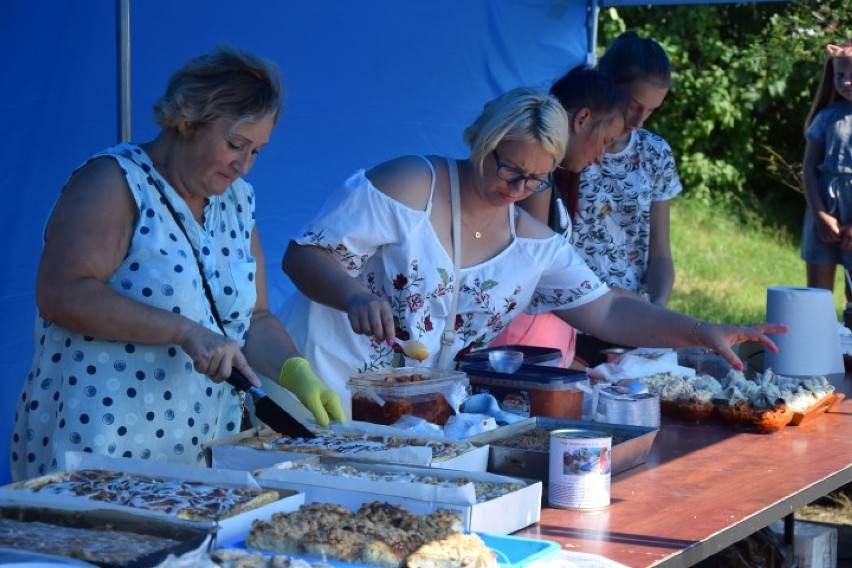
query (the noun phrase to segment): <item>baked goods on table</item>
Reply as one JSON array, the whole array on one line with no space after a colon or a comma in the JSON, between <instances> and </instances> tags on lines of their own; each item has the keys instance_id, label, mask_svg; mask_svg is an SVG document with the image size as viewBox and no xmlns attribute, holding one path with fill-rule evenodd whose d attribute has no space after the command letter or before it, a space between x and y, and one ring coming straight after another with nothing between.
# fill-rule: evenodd
<instances>
[{"instance_id":1,"label":"baked goods on table","mask_svg":"<svg viewBox=\"0 0 852 568\"><path fill-rule=\"evenodd\" d=\"M28 551L67 557L112 566L130 566L141 558L157 553L167 553L180 545L181 541L164 537L113 529L107 526L100 528L85 528L69 527L43 522L28 522L4 518L0 518L0 548L24 549Z\"/></svg>"},{"instance_id":2,"label":"baked goods on table","mask_svg":"<svg viewBox=\"0 0 852 568\"><path fill-rule=\"evenodd\" d=\"M448 568L471 567L486 567L496 565L495 556L493 552L483 546L482 541L476 534L455 533L439 541L433 541L425 544L407 557L406 564L407 568Z\"/></svg>"},{"instance_id":3,"label":"baked goods on table","mask_svg":"<svg viewBox=\"0 0 852 568\"><path fill-rule=\"evenodd\" d=\"M469 395L469 380L465 372L425 367L399 367L366 372L350 377L346 387L351 391L353 420L386 425L396 424L403 416L411 415L440 426L445 425L451 417L455 415L461 403Z\"/></svg>"},{"instance_id":4,"label":"baked goods on table","mask_svg":"<svg viewBox=\"0 0 852 568\"><path fill-rule=\"evenodd\" d=\"M377 469L367 466L360 466L344 463L313 463L301 461L279 464L278 468L290 471L301 472L322 476L326 476L331 480L344 478L349 479L358 479L373 482L412 484L418 484L439 487L463 487L468 485L472 486L476 503L481 503L498 498L526 487L522 482L503 482L474 480L463 476L459 477L449 477L436 472L427 474L408 471Z\"/></svg>"},{"instance_id":5,"label":"baked goods on table","mask_svg":"<svg viewBox=\"0 0 852 568\"><path fill-rule=\"evenodd\" d=\"M713 416L734 424L751 424L759 430L769 432L777 431L789 424L800 424L803 416L816 411L825 411L827 403L843 396L834 394L835 389L823 375L803 378L783 376L768 369L753 380L746 379L742 372L731 370L722 382L709 375L697 375L693 377L681 377L671 373L660 373L640 379L650 391L660 396L662 413L676 412L683 416L697 420L705 420Z\"/></svg>"},{"instance_id":6,"label":"baked goods on table","mask_svg":"<svg viewBox=\"0 0 852 568\"><path fill-rule=\"evenodd\" d=\"M12 484L6 488L60 496L72 496L168 514L181 519L196 521L215 521L228 518L277 500L281 497L277 491L259 488L217 485L173 478L157 478L145 475L97 469L81 469L70 471L64 471Z\"/></svg>"},{"instance_id":7,"label":"baked goods on table","mask_svg":"<svg viewBox=\"0 0 852 568\"><path fill-rule=\"evenodd\" d=\"M261 450L301 452L319 455L340 456L355 456L369 458L371 454L376 454L393 450L431 453L431 461L441 461L456 457L474 449L473 444L461 442L453 442L356 432L340 432L329 430L315 430L315 438L292 438L273 433L247 437L240 440L239 445Z\"/></svg>"},{"instance_id":8,"label":"baked goods on table","mask_svg":"<svg viewBox=\"0 0 852 568\"><path fill-rule=\"evenodd\" d=\"M352 397L352 415L353 419L379 424L388 425L395 424L403 415L414 415L431 423L443 426L456 413L443 394L439 392L414 400L387 398L377 400L373 397L365 395L356 395Z\"/></svg>"},{"instance_id":9,"label":"baked goods on table","mask_svg":"<svg viewBox=\"0 0 852 568\"><path fill-rule=\"evenodd\" d=\"M479 537L473 534L461 539L456 535L463 534L462 516L456 511L441 510L425 515L414 515L402 507L381 501L363 504L355 514L343 506L325 503L312 503L290 513L275 513L269 521L255 520L246 540L247 547L257 550L338 560L351 563L391 568L405 567L410 558L416 567L436 566L497 567L496 556Z\"/></svg>"}]
</instances>

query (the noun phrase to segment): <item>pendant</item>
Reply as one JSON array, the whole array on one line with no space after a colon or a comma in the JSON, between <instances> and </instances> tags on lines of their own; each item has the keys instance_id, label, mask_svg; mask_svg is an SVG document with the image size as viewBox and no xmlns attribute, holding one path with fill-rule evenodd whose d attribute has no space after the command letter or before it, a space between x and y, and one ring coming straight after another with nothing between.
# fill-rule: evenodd
<instances>
[{"instance_id":1,"label":"pendant","mask_svg":"<svg viewBox=\"0 0 852 568\"><path fill-rule=\"evenodd\" d=\"M478 231L476 231L475 230L474 235L476 239L481 239L482 235L482 233Z\"/></svg>"}]
</instances>

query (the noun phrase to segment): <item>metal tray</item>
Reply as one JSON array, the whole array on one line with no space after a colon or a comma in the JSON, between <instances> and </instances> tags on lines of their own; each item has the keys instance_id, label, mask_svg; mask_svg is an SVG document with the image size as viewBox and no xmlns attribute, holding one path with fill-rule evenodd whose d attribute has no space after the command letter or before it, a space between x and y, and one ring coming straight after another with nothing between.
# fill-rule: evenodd
<instances>
[{"instance_id":1,"label":"metal tray","mask_svg":"<svg viewBox=\"0 0 852 568\"><path fill-rule=\"evenodd\" d=\"M187 526L163 520L129 514L121 511L98 509L99 510L76 511L12 505L2 505L0 509L0 518L23 522L39 522L54 526L98 530L115 530L171 539L179 543L152 553L140 553L131 559L115 563L94 561L83 562L75 560L70 556L57 556L53 554L37 553L42 559L53 558L55 563L67 558L69 566L78 561L79 565L107 568L150 568L159 565L171 554L177 556L200 548L215 528ZM14 547L18 552L32 551L37 549L27 547L26 542ZM75 554L71 551L63 551L70 555Z\"/></svg>"},{"instance_id":2,"label":"metal tray","mask_svg":"<svg viewBox=\"0 0 852 568\"><path fill-rule=\"evenodd\" d=\"M645 461L659 429L650 427L610 424L577 420L540 417L533 417L493 430L464 439L478 445L489 444L489 457L487 471L511 476L538 479L547 485L549 474L549 450L543 451L504 447L498 446L500 441L540 427L551 431L564 428L585 428L607 432L624 440L612 446L612 476L646 462Z\"/></svg>"}]
</instances>

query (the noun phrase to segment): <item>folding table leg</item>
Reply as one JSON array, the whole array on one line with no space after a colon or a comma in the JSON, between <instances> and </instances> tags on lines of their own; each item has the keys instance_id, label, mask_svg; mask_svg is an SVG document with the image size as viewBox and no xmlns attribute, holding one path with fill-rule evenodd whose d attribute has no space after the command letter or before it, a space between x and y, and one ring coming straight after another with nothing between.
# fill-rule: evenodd
<instances>
[{"instance_id":1,"label":"folding table leg","mask_svg":"<svg viewBox=\"0 0 852 568\"><path fill-rule=\"evenodd\" d=\"M796 565L795 558L794 539L795 525L794 513L790 513L784 517L784 533L783 537L784 543L784 568L795 568Z\"/></svg>"}]
</instances>

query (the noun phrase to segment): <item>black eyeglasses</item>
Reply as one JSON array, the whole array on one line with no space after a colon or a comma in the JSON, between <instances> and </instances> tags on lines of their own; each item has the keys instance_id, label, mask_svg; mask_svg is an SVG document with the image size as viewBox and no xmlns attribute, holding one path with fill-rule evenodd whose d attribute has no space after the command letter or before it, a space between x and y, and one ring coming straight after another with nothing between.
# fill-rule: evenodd
<instances>
[{"instance_id":1,"label":"black eyeglasses","mask_svg":"<svg viewBox=\"0 0 852 568\"><path fill-rule=\"evenodd\" d=\"M518 181L523 181L523 188L528 192L536 193L544 191L552 186L552 179L549 174L546 180L528 175L522 170L504 163L500 158L496 148L492 152L494 158L497 166L496 172L498 177L511 185L515 185Z\"/></svg>"}]
</instances>

